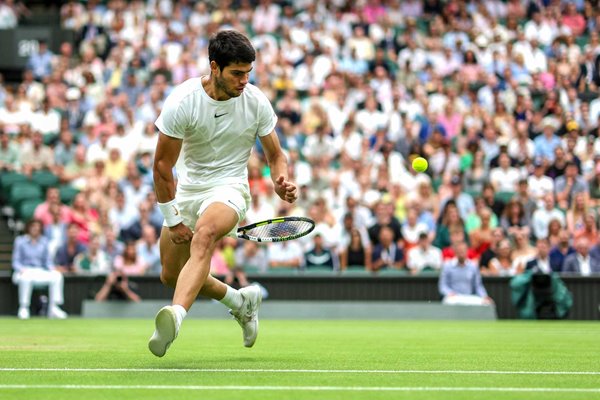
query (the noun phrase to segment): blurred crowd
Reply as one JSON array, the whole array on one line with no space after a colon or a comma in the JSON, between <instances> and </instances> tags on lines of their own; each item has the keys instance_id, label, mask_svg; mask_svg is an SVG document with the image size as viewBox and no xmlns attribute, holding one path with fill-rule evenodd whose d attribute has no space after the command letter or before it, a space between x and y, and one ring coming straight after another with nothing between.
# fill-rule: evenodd
<instances>
[{"instance_id":1,"label":"blurred crowd","mask_svg":"<svg viewBox=\"0 0 600 400\"><path fill-rule=\"evenodd\" d=\"M208 73L207 39L216 30L234 28L249 35L258 52L251 79L271 100L279 118L276 130L289 159L290 177L300 186L300 198L293 206L279 201L273 192L262 149L258 143L248 168L252 202L244 224L282 215L305 215L318 222L314 233L300 240L264 246L225 238L211 261L213 272L247 285L242 267L259 271L274 269L401 269L417 274L455 260L457 247L485 275L513 276L527 269L588 274L600 273L600 241L597 210L600 205L600 8L596 1L525 0L443 1L430 0L294 1L87 0L66 2L60 9L62 27L76 31L76 40L53 53L42 39L17 85L0 82L0 168L28 174L46 168L80 192L69 205L61 202L57 188L50 188L34 216L42 221L54 262L62 271L107 273L116 267L134 274L160 272L157 239L163 223L152 188L152 164L158 132L154 124L165 98L177 83ZM429 160L427 173L416 173L409 164L417 154ZM0 19L12 3L0 0Z\"/></svg>"}]
</instances>

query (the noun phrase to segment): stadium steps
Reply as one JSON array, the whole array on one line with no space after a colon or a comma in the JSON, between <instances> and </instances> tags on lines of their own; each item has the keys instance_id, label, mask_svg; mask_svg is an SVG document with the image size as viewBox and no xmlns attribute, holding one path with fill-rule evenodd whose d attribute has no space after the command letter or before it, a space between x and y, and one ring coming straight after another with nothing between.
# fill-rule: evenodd
<instances>
[{"instance_id":1,"label":"stadium steps","mask_svg":"<svg viewBox=\"0 0 600 400\"><path fill-rule=\"evenodd\" d=\"M14 236L9 228L5 219L0 218L0 271L3 270L9 271L11 268L11 260L14 241Z\"/></svg>"}]
</instances>

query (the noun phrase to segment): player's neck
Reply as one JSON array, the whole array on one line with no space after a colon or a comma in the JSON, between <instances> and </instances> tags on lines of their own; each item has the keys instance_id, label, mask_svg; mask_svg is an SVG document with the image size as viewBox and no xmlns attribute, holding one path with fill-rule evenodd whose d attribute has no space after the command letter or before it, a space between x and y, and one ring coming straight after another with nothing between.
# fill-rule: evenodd
<instances>
[{"instance_id":1,"label":"player's neck","mask_svg":"<svg viewBox=\"0 0 600 400\"><path fill-rule=\"evenodd\" d=\"M227 95L224 91L220 90L212 74L201 77L203 87L207 95L214 100L219 101L224 101L229 100L232 96Z\"/></svg>"}]
</instances>

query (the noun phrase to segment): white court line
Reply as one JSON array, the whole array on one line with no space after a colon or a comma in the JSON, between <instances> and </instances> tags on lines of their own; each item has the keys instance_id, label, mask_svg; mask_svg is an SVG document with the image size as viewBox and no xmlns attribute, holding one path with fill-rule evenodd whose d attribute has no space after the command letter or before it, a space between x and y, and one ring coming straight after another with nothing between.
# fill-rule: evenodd
<instances>
[{"instance_id":1,"label":"white court line","mask_svg":"<svg viewBox=\"0 0 600 400\"><path fill-rule=\"evenodd\" d=\"M364 386L360 387L328 386L245 386L233 385L229 386L207 385L193 385L187 386L165 385L48 385L10 385L0 385L0 390L15 389L54 389L77 390L187 390L200 391L204 390L227 391L304 391L345 391L368 392L550 392L573 393L600 393L600 388L558 388L536 387L409 387L374 387Z\"/></svg>"},{"instance_id":2,"label":"white court line","mask_svg":"<svg viewBox=\"0 0 600 400\"><path fill-rule=\"evenodd\" d=\"M162 372L191 373L213 373L242 372L265 373L308 373L349 374L447 374L468 374L501 375L600 375L600 371L515 371L493 370L341 370L319 369L228 369L191 369L175 368L171 369L167 368L0 368L0 372L18 372L25 371L48 372Z\"/></svg>"}]
</instances>

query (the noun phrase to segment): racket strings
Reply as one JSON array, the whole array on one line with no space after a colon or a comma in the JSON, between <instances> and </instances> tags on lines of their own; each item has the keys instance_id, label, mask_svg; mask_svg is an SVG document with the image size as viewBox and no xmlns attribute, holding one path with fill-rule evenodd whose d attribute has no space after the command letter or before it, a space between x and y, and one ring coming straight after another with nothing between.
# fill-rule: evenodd
<instances>
[{"instance_id":1,"label":"racket strings","mask_svg":"<svg viewBox=\"0 0 600 400\"><path fill-rule=\"evenodd\" d=\"M305 221L284 221L277 223L273 223L253 228L245 232L247 235L256 237L265 238L269 237L272 238L283 238L305 233L311 229L313 225L309 222Z\"/></svg>"}]
</instances>

